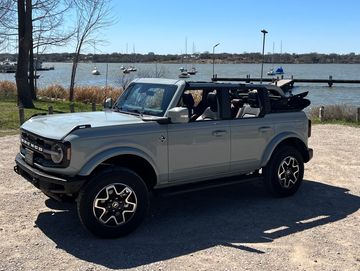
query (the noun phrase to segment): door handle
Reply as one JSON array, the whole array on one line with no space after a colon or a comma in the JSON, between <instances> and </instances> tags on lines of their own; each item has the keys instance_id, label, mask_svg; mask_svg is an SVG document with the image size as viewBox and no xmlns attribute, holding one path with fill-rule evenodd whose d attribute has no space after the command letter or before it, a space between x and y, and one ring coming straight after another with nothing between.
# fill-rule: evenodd
<instances>
[{"instance_id":1,"label":"door handle","mask_svg":"<svg viewBox=\"0 0 360 271\"><path fill-rule=\"evenodd\" d=\"M225 130L217 130L215 131L214 132L213 130L212 135L218 137L223 136L227 134L227 131Z\"/></svg>"}]
</instances>

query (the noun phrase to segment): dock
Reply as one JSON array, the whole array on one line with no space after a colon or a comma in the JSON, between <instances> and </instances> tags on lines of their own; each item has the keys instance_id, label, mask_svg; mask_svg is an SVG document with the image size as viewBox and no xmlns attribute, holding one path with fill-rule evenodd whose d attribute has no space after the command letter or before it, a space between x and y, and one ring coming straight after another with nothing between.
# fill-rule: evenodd
<instances>
[{"instance_id":1,"label":"dock","mask_svg":"<svg viewBox=\"0 0 360 271\"><path fill-rule=\"evenodd\" d=\"M218 77L216 76L212 78L212 81L237 81L249 83L252 82L268 82L272 84L276 85L284 89L289 89L293 87L295 83L322 83L326 84L330 87L332 87L334 83L335 84L360 84L360 80L337 79L333 79L333 76L330 75L328 79L306 79L294 78L292 75L291 78L284 78L283 76L275 78L251 78L249 74L245 77L241 78L230 78Z\"/></svg>"}]
</instances>

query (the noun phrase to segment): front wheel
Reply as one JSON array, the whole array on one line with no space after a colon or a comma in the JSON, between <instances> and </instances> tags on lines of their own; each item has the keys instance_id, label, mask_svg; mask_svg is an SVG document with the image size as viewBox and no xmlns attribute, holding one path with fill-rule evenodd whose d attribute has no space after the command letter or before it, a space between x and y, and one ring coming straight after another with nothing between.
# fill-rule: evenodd
<instances>
[{"instance_id":1,"label":"front wheel","mask_svg":"<svg viewBox=\"0 0 360 271\"><path fill-rule=\"evenodd\" d=\"M264 180L267 187L271 194L276 195L274 196L284 197L292 195L298 190L302 182L304 173L304 164L302 156L296 148L289 146L282 146L275 151L272 156L270 160L264 170Z\"/></svg>"},{"instance_id":2,"label":"front wheel","mask_svg":"<svg viewBox=\"0 0 360 271\"><path fill-rule=\"evenodd\" d=\"M127 234L136 229L143 219L148 208L149 197L146 185L140 177L134 172L124 168L118 168L110 170L104 171L92 178L79 195L78 202L78 215L84 227L97 236L105 238L116 238Z\"/></svg>"}]
</instances>

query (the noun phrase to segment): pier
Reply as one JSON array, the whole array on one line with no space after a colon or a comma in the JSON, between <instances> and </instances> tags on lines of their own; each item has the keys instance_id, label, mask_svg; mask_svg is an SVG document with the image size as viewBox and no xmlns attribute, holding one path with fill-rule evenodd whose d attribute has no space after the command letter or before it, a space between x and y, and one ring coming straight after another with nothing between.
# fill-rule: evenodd
<instances>
[{"instance_id":1,"label":"pier","mask_svg":"<svg viewBox=\"0 0 360 271\"><path fill-rule=\"evenodd\" d=\"M330 75L328 79L306 79L294 78L292 75L291 78L284 78L283 76L275 78L251 78L249 74L245 77L241 78L232 78L218 77L216 76L212 78L212 81L237 81L249 83L252 82L268 82L278 86L282 88L287 89L294 87L294 83L322 83L326 84L330 87L332 87L334 83L335 84L360 84L360 80L337 79L333 79L333 76Z\"/></svg>"}]
</instances>

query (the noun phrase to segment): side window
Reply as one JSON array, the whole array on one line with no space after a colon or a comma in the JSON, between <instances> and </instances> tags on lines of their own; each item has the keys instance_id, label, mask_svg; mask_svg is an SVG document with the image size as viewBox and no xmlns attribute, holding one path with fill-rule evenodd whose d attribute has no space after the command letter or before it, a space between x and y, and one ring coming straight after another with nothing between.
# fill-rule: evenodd
<instances>
[{"instance_id":1,"label":"side window","mask_svg":"<svg viewBox=\"0 0 360 271\"><path fill-rule=\"evenodd\" d=\"M199 89L195 89L197 90L185 90L179 102L178 106L184 107L188 108L189 112L189 121L191 122L196 121L198 117L202 115L206 108L207 107L206 102L206 97L204 96L207 92L205 90Z\"/></svg>"}]
</instances>

